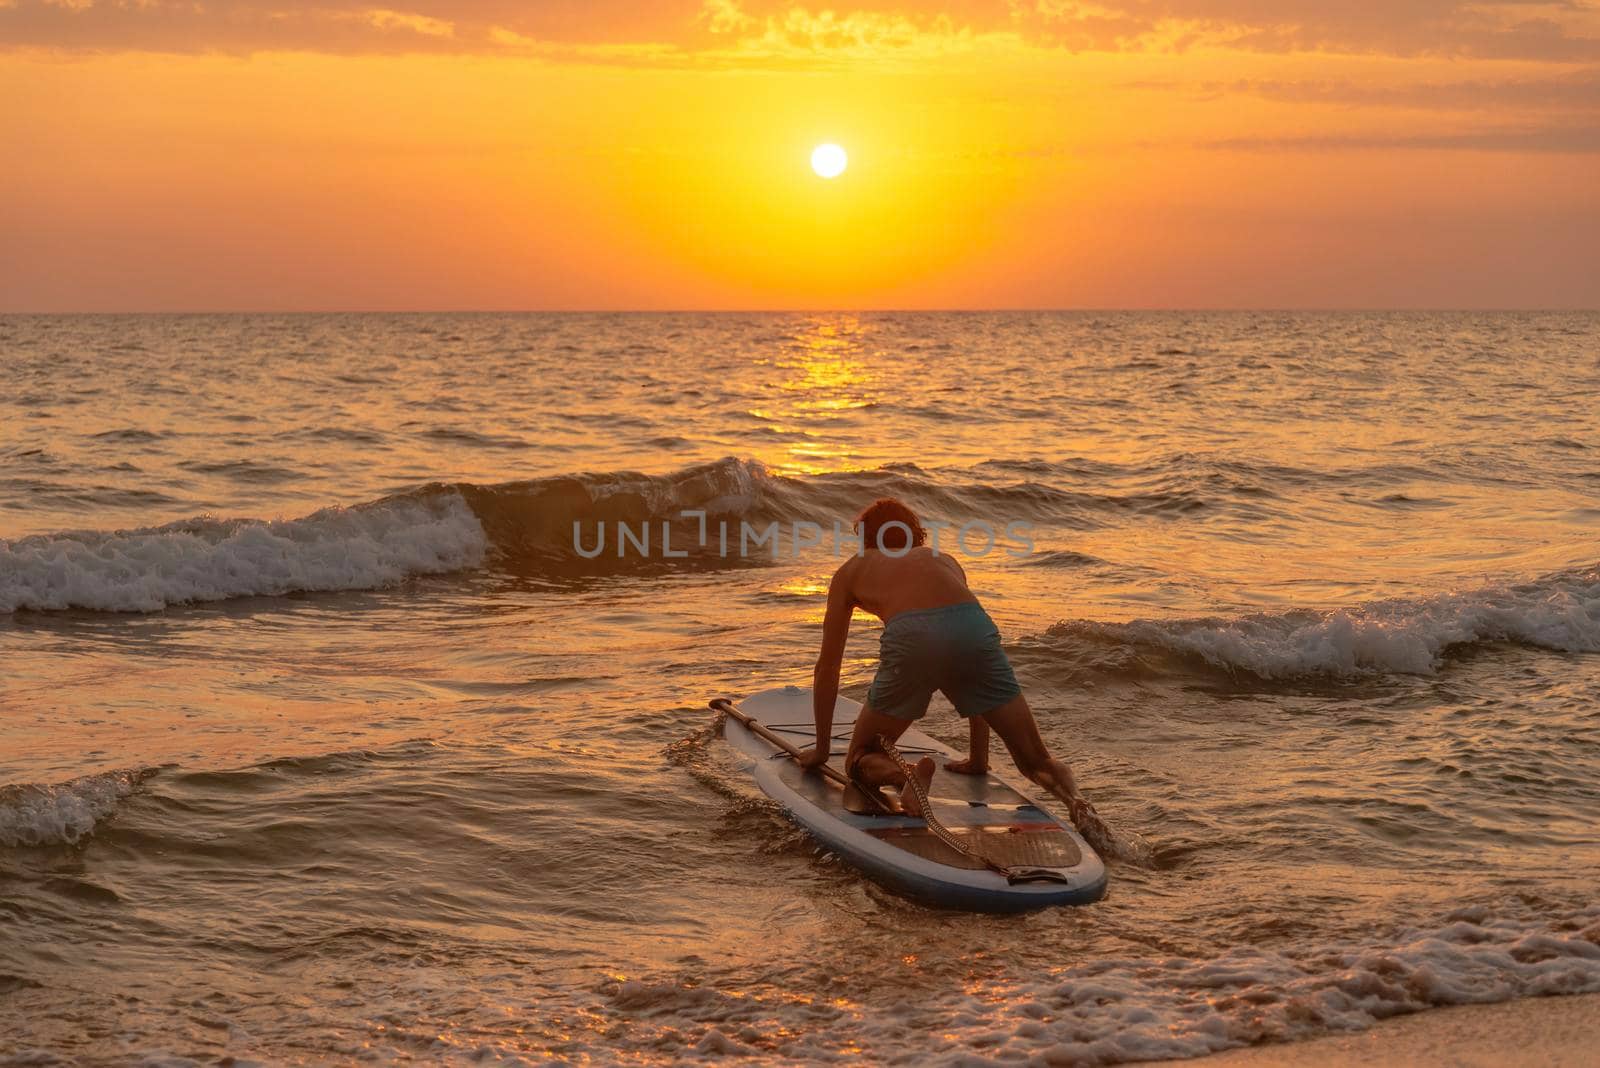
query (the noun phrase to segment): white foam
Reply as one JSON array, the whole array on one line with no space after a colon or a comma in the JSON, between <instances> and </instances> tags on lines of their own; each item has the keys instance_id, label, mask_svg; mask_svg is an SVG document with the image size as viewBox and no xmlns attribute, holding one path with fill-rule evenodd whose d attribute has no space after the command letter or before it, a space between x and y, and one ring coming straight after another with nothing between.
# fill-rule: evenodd
<instances>
[{"instance_id":1,"label":"white foam","mask_svg":"<svg viewBox=\"0 0 1600 1068\"><path fill-rule=\"evenodd\" d=\"M291 592L372 589L395 584L410 575L448 572L481 564L489 545L478 518L457 492L421 499L388 501L356 508L329 508L300 519L272 521L196 519L144 530L109 533L67 533L0 542L0 611L81 609L146 612L176 604Z\"/></svg>"},{"instance_id":2,"label":"white foam","mask_svg":"<svg viewBox=\"0 0 1600 1068\"><path fill-rule=\"evenodd\" d=\"M59 785L45 786L32 784L0 788L0 847L43 846L75 843L93 831L97 824L114 810L119 802L133 792L146 773L142 770L112 772L88 776Z\"/></svg>"},{"instance_id":3,"label":"white foam","mask_svg":"<svg viewBox=\"0 0 1600 1068\"><path fill-rule=\"evenodd\" d=\"M630 1020L629 1043L643 1050L667 1036L697 1052L720 1052L727 1037L746 1033L805 1036L781 1041L774 1052L781 1058L868 1060L882 1062L915 1059L934 1064L1028 1064L1097 1065L1197 1056L1234 1047L1366 1029L1379 1020L1436 1006L1497 1002L1523 997L1600 991L1600 907L1547 923L1495 918L1484 909L1462 910L1434 928L1408 930L1379 945L1309 945L1287 953L1237 947L1214 959L1132 957L1108 958L1039 975L994 976L943 991L923 989L900 1007L841 1010L774 991L724 990L700 977L619 983L602 988L618 1014Z\"/></svg>"},{"instance_id":4,"label":"white foam","mask_svg":"<svg viewBox=\"0 0 1600 1068\"><path fill-rule=\"evenodd\" d=\"M510 969L477 973L464 986L459 968L419 960L403 963L311 1013L281 1006L256 1006L250 1033L235 1019L228 1053L272 1060L273 1049L343 1050L352 1018L384 1022L381 1034L362 1036L368 1055L408 1057L423 1049L477 1063L522 1063L521 1059L656 1064L723 1062L731 1055L780 1064L1099 1065L1188 1057L1259 1043L1362 1030L1389 1017L1439 1006L1600 991L1600 907L1545 921L1498 917L1483 907L1460 911L1426 926L1361 941L1313 939L1279 951L1239 946L1211 959L1133 954L1076 963L1069 930L1063 932L1058 965L1027 969L982 957L961 974L919 978L896 957L809 961L793 954L763 963L685 961L643 976L610 975L591 988L571 985L567 976ZM454 1033L440 1030L439 1020L454 1021ZM439 1046L417 1045L440 1035Z\"/></svg>"},{"instance_id":5,"label":"white foam","mask_svg":"<svg viewBox=\"0 0 1600 1068\"><path fill-rule=\"evenodd\" d=\"M1435 670L1449 646L1492 641L1510 641L1567 652L1600 652L1600 569L1560 574L1526 585L1496 587L1417 600L1390 600L1341 611L1248 617L1231 621L1168 622L1142 621L1105 629L1121 637L1199 657L1216 667L1244 670L1267 679L1317 674L1354 675L1388 672L1427 674Z\"/></svg>"},{"instance_id":6,"label":"white foam","mask_svg":"<svg viewBox=\"0 0 1600 1068\"><path fill-rule=\"evenodd\" d=\"M1457 919L1436 930L1411 930L1387 946L1333 947L1296 957L1237 949L1215 960L1105 961L1067 972L1057 984L1029 991L1050 1022L1036 1031L1027 1027L1030 1013L1010 1011L1008 1021L992 1021L1012 1033L1005 1051L1062 1063L1104 1063L1194 1055L1260 1041L1299 1039L1330 1031L1359 1031L1382 1019L1435 1006L1497 1002L1521 997L1600 991L1600 949L1593 926L1600 910L1590 910L1558 930L1538 924L1493 920L1480 913L1475 920Z\"/></svg>"}]
</instances>

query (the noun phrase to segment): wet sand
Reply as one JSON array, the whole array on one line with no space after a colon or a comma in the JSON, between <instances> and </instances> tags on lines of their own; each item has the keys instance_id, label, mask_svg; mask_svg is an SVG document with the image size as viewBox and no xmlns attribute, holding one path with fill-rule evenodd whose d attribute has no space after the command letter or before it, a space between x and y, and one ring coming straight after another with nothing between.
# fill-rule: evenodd
<instances>
[{"instance_id":1,"label":"wet sand","mask_svg":"<svg viewBox=\"0 0 1600 1068\"><path fill-rule=\"evenodd\" d=\"M1211 1068L1248 1068L1270 1065L1316 1068L1361 1064L1452 1066L1456 1068L1488 1068L1511 1064L1557 1068L1594 1064L1600 1044L1600 993L1519 1000L1499 1004L1453 1006L1390 1019L1365 1032L1319 1038L1299 1043L1266 1045L1224 1052L1195 1062Z\"/></svg>"}]
</instances>

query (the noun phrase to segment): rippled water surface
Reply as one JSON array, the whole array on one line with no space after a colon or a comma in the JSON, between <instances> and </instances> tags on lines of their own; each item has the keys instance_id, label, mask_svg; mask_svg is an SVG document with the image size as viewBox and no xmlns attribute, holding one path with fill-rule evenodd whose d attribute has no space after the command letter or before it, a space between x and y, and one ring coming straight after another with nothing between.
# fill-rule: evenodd
<instances>
[{"instance_id":1,"label":"rippled water surface","mask_svg":"<svg viewBox=\"0 0 1600 1068\"><path fill-rule=\"evenodd\" d=\"M1047 315L732 315L0 317L0 1060L114 1063L155 1055L289 1062L470 1058L654 1063L745 1054L780 1060L1109 1063L1311 1035L1437 1005L1600 988L1600 316L1589 314L1082 314ZM1024 524L1031 552L965 541L961 560L1000 627L1045 734L1112 822L1153 842L1153 865L1114 865L1104 902L1006 919L936 911L899 900L817 850L756 792L704 703L810 677L832 553L827 542L792 553L795 523L829 527L886 493L951 526ZM723 556L684 510L790 537L779 558ZM845 659L845 693L860 697L875 665L877 622L858 615ZM615 553L617 523L668 534L686 557ZM574 523L588 545L606 523L613 541L592 560L573 551ZM957 742L962 726L937 700L929 731Z\"/></svg>"}]
</instances>

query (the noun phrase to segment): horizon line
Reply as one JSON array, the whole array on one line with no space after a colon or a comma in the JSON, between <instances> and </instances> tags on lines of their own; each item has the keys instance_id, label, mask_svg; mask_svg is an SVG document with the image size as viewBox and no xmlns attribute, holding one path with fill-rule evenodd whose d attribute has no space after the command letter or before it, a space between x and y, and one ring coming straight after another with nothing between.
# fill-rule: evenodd
<instances>
[{"instance_id":1,"label":"horizon line","mask_svg":"<svg viewBox=\"0 0 1600 1068\"><path fill-rule=\"evenodd\" d=\"M1019 314L1242 313L1600 313L1600 304L1533 306L1364 305L1056 306L824 307L718 307L606 308L572 307L554 308L472 307L450 308L268 308L108 309L32 310L0 309L0 316L144 316L349 315L830 315L859 314Z\"/></svg>"}]
</instances>

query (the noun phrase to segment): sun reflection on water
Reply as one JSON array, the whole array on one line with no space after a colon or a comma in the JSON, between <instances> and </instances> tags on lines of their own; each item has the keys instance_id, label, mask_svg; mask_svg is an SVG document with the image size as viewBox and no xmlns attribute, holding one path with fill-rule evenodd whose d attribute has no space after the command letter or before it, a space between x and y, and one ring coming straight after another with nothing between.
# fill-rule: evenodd
<instances>
[{"instance_id":1,"label":"sun reflection on water","mask_svg":"<svg viewBox=\"0 0 1600 1068\"><path fill-rule=\"evenodd\" d=\"M786 403L779 411L763 413L777 422L775 429L802 434L803 439L788 445L771 466L783 474L811 475L850 469L860 465L852 462L857 455L849 432L840 432L840 415L871 407L877 402L873 388L876 378L864 360L869 331L855 315L818 317L790 340L772 365L786 375L778 384L779 395Z\"/></svg>"}]
</instances>

